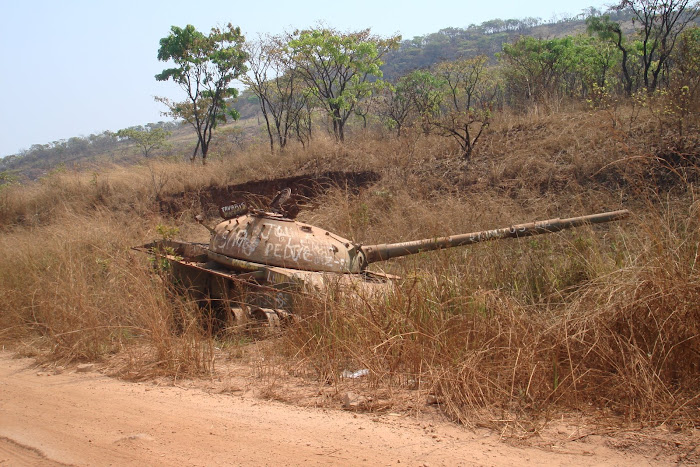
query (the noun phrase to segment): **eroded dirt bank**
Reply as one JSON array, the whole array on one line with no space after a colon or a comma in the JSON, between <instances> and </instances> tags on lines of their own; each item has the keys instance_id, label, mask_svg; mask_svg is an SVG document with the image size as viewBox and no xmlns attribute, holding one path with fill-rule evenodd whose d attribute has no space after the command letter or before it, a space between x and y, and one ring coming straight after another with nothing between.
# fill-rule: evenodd
<instances>
[{"instance_id":1,"label":"eroded dirt bank","mask_svg":"<svg viewBox=\"0 0 700 467\"><path fill-rule=\"evenodd\" d=\"M431 465L653 465L679 461L678 453L665 450L666 443L660 443L658 449L614 449L615 440L601 436L570 437L569 442L540 440L540 447L516 445L502 442L497 433L484 430L471 431L448 423L426 423L409 416L358 414L336 410L301 408L239 395L206 393L200 390L156 386L151 383L127 383L93 372L80 373L71 368L57 374L36 367L32 359L17 359L7 352L0 352L0 465ZM697 436L692 435L690 442L697 442Z\"/></svg>"}]
</instances>

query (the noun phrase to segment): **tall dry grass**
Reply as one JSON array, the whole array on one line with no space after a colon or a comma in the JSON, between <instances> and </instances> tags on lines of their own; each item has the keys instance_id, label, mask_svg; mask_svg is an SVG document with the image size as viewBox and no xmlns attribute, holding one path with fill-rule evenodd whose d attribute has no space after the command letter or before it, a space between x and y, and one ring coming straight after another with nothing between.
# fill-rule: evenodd
<instances>
[{"instance_id":1,"label":"tall dry grass","mask_svg":"<svg viewBox=\"0 0 700 467\"><path fill-rule=\"evenodd\" d=\"M201 310L194 304L178 299L149 267L148 262L129 250L129 245L135 245L143 231L140 219L100 209L88 216L65 213L52 219L49 225L5 232L0 237L0 288L3 297L0 316L0 340L23 351L64 362L101 360L131 346L149 350L148 355L123 370L137 376L142 373L193 374L209 370L211 366L211 347L206 329L200 325Z\"/></svg>"},{"instance_id":2,"label":"tall dry grass","mask_svg":"<svg viewBox=\"0 0 700 467\"><path fill-rule=\"evenodd\" d=\"M468 252L441 252L399 262L389 269L403 273L404 279L379 300L361 296L354 300L308 300L300 307L302 318L286 335L282 348L309 363L323 380L338 382L344 370L370 369L369 386L412 388L436 394L442 408L459 422L528 427L533 420L564 410L591 410L655 424L674 423L691 425L700 421L700 277L698 273L699 207L696 201L685 214L656 211L635 218L624 227L605 227L587 231L475 246Z\"/></svg>"}]
</instances>

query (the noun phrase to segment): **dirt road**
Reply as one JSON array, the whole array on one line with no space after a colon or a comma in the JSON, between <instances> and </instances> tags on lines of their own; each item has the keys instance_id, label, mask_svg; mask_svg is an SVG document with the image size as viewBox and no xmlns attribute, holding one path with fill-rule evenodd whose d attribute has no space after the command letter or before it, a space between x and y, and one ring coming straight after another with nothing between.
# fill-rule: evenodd
<instances>
[{"instance_id":1,"label":"dirt road","mask_svg":"<svg viewBox=\"0 0 700 467\"><path fill-rule=\"evenodd\" d=\"M0 353L0 465L357 465L634 465L638 467L670 459L610 448L604 442L578 441L542 449L533 447L517 447L500 441L498 435L487 431L475 432L447 423L436 423L429 427L410 416L358 414L342 411L300 408L274 402L227 394L211 394L198 390L119 381L96 372L79 373L72 369L55 375L37 368L30 359L14 359L9 353Z\"/></svg>"}]
</instances>

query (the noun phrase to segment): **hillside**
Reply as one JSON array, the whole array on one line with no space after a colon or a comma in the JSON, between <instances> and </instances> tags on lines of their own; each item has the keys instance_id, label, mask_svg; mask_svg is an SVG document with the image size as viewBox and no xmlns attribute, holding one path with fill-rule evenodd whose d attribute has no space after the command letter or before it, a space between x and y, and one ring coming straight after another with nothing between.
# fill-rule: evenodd
<instances>
[{"instance_id":1,"label":"hillside","mask_svg":"<svg viewBox=\"0 0 700 467\"><path fill-rule=\"evenodd\" d=\"M431 34L403 40L397 50L389 53L382 69L385 79L391 82L413 70L427 68L442 61L485 54L495 63L497 54L503 50L503 44L513 42L522 36L528 36L545 39L586 34L585 19L574 19L552 23L542 23L540 19L530 18L523 20L495 20L467 28L447 28Z\"/></svg>"},{"instance_id":2,"label":"hillside","mask_svg":"<svg viewBox=\"0 0 700 467\"><path fill-rule=\"evenodd\" d=\"M252 350L265 348L267 371L287 371L309 384L330 384L338 389L324 404L337 405L346 383L337 375L345 369L368 368L370 377L353 387L368 397L365 410L408 410L433 393L446 417L468 424L484 424L513 433L529 432L546 419L575 409L618 426L633 422L690 427L700 420L697 398L699 317L697 164L658 157L658 127L652 114L621 106L614 126L607 111L570 108L542 115L499 115L469 164L457 156L450 140L416 131L403 136L355 131L342 146L319 134L310 147L294 146L284 153L272 155L261 146L237 150L234 157L215 158L206 166L163 160L133 167L104 167L96 173L54 172L33 185L8 187L0 191L0 282L2 342L8 348L53 361L102 361L126 378L147 378L154 375L181 378L215 374L221 360L246 358ZM216 192L227 196L244 191L263 199L287 185L304 194L299 219L364 244L400 241L506 226L514 223L625 208L634 213L627 222L559 234L418 255L383 264L377 269L401 276L395 292L380 302L333 300L334 295L300 295L299 320L273 339L233 327L221 329L206 320L206 303L183 299L153 274L153 263L128 248L161 237L205 242L208 232L193 221L193 214L205 213L210 224L216 221ZM407 390L407 399L394 399L387 393Z\"/></svg>"}]
</instances>

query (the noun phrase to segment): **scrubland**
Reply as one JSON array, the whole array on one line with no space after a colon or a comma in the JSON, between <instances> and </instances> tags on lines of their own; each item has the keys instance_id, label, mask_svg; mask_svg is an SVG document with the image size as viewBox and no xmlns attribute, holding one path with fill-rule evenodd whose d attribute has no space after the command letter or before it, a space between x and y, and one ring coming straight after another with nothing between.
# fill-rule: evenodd
<instances>
[{"instance_id":1,"label":"scrubland","mask_svg":"<svg viewBox=\"0 0 700 467\"><path fill-rule=\"evenodd\" d=\"M35 183L0 187L0 342L19 353L58 362L103 361L122 355L115 373L132 379L156 376L205 377L215 372L219 360L244 355L246 348L261 340L273 358L270 363L319 384L338 385L343 370L369 369L363 384L367 391L415 391L417 401L430 393L449 417L465 424L529 426L562 413L579 412L623 423L667 424L686 428L700 423L700 316L698 152L697 127L680 141L651 114L620 107L614 112L576 108L523 115L498 114L480 142L471 161L463 161L450 140L412 130L399 139L385 131L355 129L341 146L319 130L308 148L292 146L280 154L270 154L266 144L250 144L242 148L218 144L205 167L173 160L150 160L131 167L105 166L90 172L54 171ZM208 310L170 288L145 256L130 249L166 234L185 240L206 240L207 234L191 217L211 207L194 204L167 215L160 208L162 200L182 192L195 193L232 184L304 174L319 175L330 170L377 172L379 179L366 188L339 186L319 193L298 218L364 244L393 242L501 227L517 223L627 208L633 213L627 221L525 239L502 241L417 255L374 266L401 277L389 295L345 300L331 294L298 296L296 319L278 335L259 335L215 327ZM381 410L369 403L366 410Z\"/></svg>"}]
</instances>

